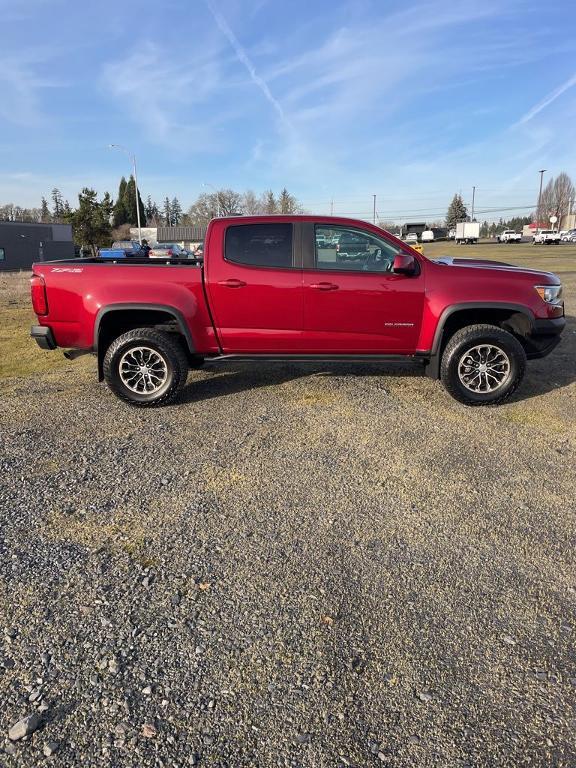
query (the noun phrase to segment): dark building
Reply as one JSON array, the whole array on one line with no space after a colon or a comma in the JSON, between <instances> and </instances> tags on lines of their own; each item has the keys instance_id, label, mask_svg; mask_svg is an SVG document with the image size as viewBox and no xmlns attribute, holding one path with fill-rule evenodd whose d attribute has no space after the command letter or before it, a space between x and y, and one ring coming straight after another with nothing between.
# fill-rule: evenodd
<instances>
[{"instance_id":1,"label":"dark building","mask_svg":"<svg viewBox=\"0 0 576 768\"><path fill-rule=\"evenodd\" d=\"M49 224L14 222L0 222L0 271L29 269L34 262L68 258L74 258L75 252L72 236L72 227L68 224Z\"/></svg>"}]
</instances>

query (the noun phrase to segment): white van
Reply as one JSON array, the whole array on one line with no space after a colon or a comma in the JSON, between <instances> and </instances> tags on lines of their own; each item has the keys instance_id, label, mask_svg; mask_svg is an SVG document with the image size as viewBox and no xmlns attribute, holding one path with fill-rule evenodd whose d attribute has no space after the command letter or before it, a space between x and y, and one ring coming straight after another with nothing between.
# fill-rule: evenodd
<instances>
[{"instance_id":1,"label":"white van","mask_svg":"<svg viewBox=\"0 0 576 768\"><path fill-rule=\"evenodd\" d=\"M431 230L426 230L422 232L421 238L421 242L430 242L434 241L434 232Z\"/></svg>"}]
</instances>

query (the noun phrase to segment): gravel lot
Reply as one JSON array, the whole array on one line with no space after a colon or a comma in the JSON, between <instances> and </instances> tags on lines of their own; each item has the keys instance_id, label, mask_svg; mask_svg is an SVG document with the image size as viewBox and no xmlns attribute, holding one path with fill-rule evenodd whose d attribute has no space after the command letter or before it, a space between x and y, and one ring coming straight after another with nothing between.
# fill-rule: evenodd
<instances>
[{"instance_id":1,"label":"gravel lot","mask_svg":"<svg viewBox=\"0 0 576 768\"><path fill-rule=\"evenodd\" d=\"M561 347L550 358L530 364L528 378L513 402L497 409L468 409L449 398L440 385L402 368L379 366L238 366L191 372L181 403L161 410L137 411L121 403L95 381L94 362L88 358L0 382L0 766L194 766L327 768L334 766L576 766L576 549L575 545L576 325L572 317ZM26 303L24 280L0 280L0 309ZM8 739L9 728L32 713L40 713L34 734L15 741ZM576 293L575 272L565 271L568 311ZM22 328L22 350L31 344Z\"/></svg>"}]
</instances>

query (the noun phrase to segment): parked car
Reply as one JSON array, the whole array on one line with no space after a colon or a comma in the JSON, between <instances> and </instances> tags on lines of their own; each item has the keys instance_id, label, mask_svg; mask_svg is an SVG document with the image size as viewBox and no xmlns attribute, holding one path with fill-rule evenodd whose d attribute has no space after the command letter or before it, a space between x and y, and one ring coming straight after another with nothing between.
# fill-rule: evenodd
<instances>
[{"instance_id":1,"label":"parked car","mask_svg":"<svg viewBox=\"0 0 576 768\"><path fill-rule=\"evenodd\" d=\"M560 237L561 241L566 242L571 242L576 235L576 229L572 229L560 233Z\"/></svg>"},{"instance_id":2,"label":"parked car","mask_svg":"<svg viewBox=\"0 0 576 768\"><path fill-rule=\"evenodd\" d=\"M187 258L187 252L177 243L158 243L150 249L149 258Z\"/></svg>"},{"instance_id":3,"label":"parked car","mask_svg":"<svg viewBox=\"0 0 576 768\"><path fill-rule=\"evenodd\" d=\"M418 237L417 233L413 232L408 232L410 233L407 233L404 239L406 243L412 244L418 242Z\"/></svg>"},{"instance_id":4,"label":"parked car","mask_svg":"<svg viewBox=\"0 0 576 768\"><path fill-rule=\"evenodd\" d=\"M500 404L520 386L527 359L546 356L557 344L565 324L561 280L554 274L478 259L448 258L430 261L397 238L366 222L342 218L303 216L254 217L214 219L207 228L204 264L189 259L173 269L168 260L148 259L127 268L127 261L70 260L34 263L31 284L32 307L38 319L30 334L43 349L65 348L96 355L98 374L117 396L134 405L155 406L171 401L185 384L189 367L244 359L254 364L280 359L371 361L402 360L423 366L428 376L441 379L450 395L468 405ZM340 230L340 242L353 234L364 237L369 246L362 259L337 264L332 253L315 247L315 230Z\"/></svg>"},{"instance_id":5,"label":"parked car","mask_svg":"<svg viewBox=\"0 0 576 768\"><path fill-rule=\"evenodd\" d=\"M434 232L431 230L425 230L424 232L423 230L421 237L421 241L422 243L427 242L433 242L435 238Z\"/></svg>"},{"instance_id":6,"label":"parked car","mask_svg":"<svg viewBox=\"0 0 576 768\"><path fill-rule=\"evenodd\" d=\"M553 230L542 230L534 234L533 239L533 245L542 244L559 244L560 240L559 233Z\"/></svg>"},{"instance_id":7,"label":"parked car","mask_svg":"<svg viewBox=\"0 0 576 768\"><path fill-rule=\"evenodd\" d=\"M513 230L505 230L497 236L497 241L500 243L520 243L522 239L522 234L517 232Z\"/></svg>"},{"instance_id":8,"label":"parked car","mask_svg":"<svg viewBox=\"0 0 576 768\"><path fill-rule=\"evenodd\" d=\"M112 259L121 258L128 258L133 257L142 258L147 256L146 252L138 241L131 240L129 241L114 241L111 247L107 249L103 248L99 249L99 257Z\"/></svg>"},{"instance_id":9,"label":"parked car","mask_svg":"<svg viewBox=\"0 0 576 768\"><path fill-rule=\"evenodd\" d=\"M456 224L455 239L457 244L472 244L478 241L480 234L480 222L459 222Z\"/></svg>"}]
</instances>

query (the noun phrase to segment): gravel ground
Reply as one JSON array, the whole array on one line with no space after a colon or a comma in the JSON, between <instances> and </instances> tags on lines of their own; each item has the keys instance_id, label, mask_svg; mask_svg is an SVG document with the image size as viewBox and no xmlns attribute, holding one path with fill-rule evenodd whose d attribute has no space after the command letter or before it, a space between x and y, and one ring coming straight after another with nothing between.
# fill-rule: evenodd
<instances>
[{"instance_id":1,"label":"gravel ground","mask_svg":"<svg viewBox=\"0 0 576 768\"><path fill-rule=\"evenodd\" d=\"M0 388L0 766L193 766L328 768L334 766L576 766L576 615L575 523L576 325L572 319L562 345L551 358L531 364L527 380L513 403L496 409L467 409L449 398L439 384L397 367L240 366L192 372L180 403L160 410L137 411L121 403L95 381L93 361L85 358L50 372L5 380Z\"/></svg>"}]
</instances>

